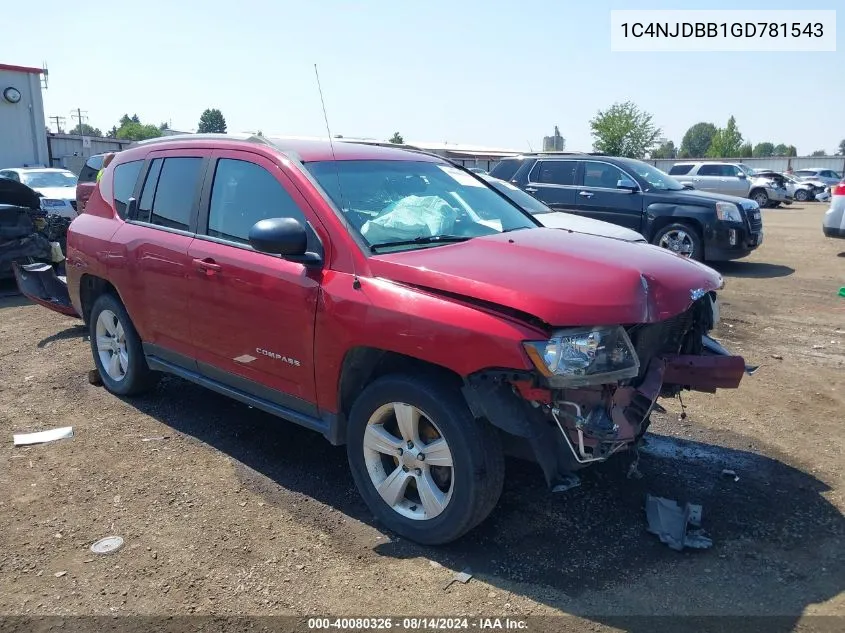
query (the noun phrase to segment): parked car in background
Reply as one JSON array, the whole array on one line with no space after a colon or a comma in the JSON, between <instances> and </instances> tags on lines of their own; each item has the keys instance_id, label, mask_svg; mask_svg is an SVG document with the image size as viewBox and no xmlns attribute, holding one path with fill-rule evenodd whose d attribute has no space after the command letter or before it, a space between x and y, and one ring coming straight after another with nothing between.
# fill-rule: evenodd
<instances>
[{"instance_id":1,"label":"parked car in background","mask_svg":"<svg viewBox=\"0 0 845 633\"><path fill-rule=\"evenodd\" d=\"M502 159L491 171L491 176L506 179L542 201L554 211L563 211L619 225L638 232L650 242L687 257L700 260L729 260L746 256L760 245L763 239L762 219L759 206L752 200L689 189L669 175L644 162L632 159L586 154L534 153Z\"/></svg>"},{"instance_id":2,"label":"parked car in background","mask_svg":"<svg viewBox=\"0 0 845 633\"><path fill-rule=\"evenodd\" d=\"M825 214L823 222L823 234L828 237L845 239L845 180L841 183L831 187L831 204L830 208Z\"/></svg>"},{"instance_id":3,"label":"parked car in background","mask_svg":"<svg viewBox=\"0 0 845 633\"><path fill-rule=\"evenodd\" d=\"M151 390L161 372L170 373L323 434L332 444L345 445L352 476L362 497L381 523L404 538L428 544L448 543L482 523L496 505L504 485L504 451L535 458L551 490L565 490L579 483L575 471L637 446L659 397L676 397L684 390L736 389L746 372L745 362L707 336L719 319L716 294L724 281L713 269L651 246L541 227L534 217L474 175L438 157L398 148L234 135L188 135L143 142L118 154L69 231L66 302L88 325L94 363L108 392L125 397ZM20 284L27 295L58 311L61 306L39 297L40 287L29 277ZM733 203L722 210L742 219Z\"/></svg>"},{"instance_id":4,"label":"parked car in background","mask_svg":"<svg viewBox=\"0 0 845 633\"><path fill-rule=\"evenodd\" d=\"M76 193L77 176L69 170L53 168L8 168L0 170L0 178L6 178L26 185L38 193L41 197L41 208L47 212L69 218L73 218L77 216Z\"/></svg>"},{"instance_id":5,"label":"parked car in background","mask_svg":"<svg viewBox=\"0 0 845 633\"><path fill-rule=\"evenodd\" d=\"M827 186L837 185L843 178L843 176L834 170L823 168L808 168L794 171L794 176L800 180L816 180L822 182Z\"/></svg>"},{"instance_id":6,"label":"parked car in background","mask_svg":"<svg viewBox=\"0 0 845 633\"><path fill-rule=\"evenodd\" d=\"M761 178L756 176L753 169L741 163L711 162L678 162L671 167L668 173L681 183L689 182L698 190L753 199L761 209L789 201L788 193L784 183L780 183L770 178Z\"/></svg>"},{"instance_id":7,"label":"parked car in background","mask_svg":"<svg viewBox=\"0 0 845 633\"><path fill-rule=\"evenodd\" d=\"M80 213L84 211L84 207L96 186L96 180L97 174L102 167L106 154L96 154L87 159L79 175L75 193L75 197L78 209Z\"/></svg>"},{"instance_id":8,"label":"parked car in background","mask_svg":"<svg viewBox=\"0 0 845 633\"><path fill-rule=\"evenodd\" d=\"M580 233L620 239L631 242L638 242L647 243L644 237L636 231L614 224L568 213L553 210L536 198L511 183L489 176L481 176L485 181L532 215L546 227L568 230Z\"/></svg>"}]
</instances>

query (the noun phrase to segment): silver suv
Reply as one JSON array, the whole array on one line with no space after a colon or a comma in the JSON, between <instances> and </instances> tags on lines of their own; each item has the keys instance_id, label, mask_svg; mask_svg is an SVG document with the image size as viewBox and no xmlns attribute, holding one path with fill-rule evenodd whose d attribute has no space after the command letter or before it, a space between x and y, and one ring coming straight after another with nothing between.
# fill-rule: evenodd
<instances>
[{"instance_id":1,"label":"silver suv","mask_svg":"<svg viewBox=\"0 0 845 633\"><path fill-rule=\"evenodd\" d=\"M828 186L832 186L840 183L842 176L837 172L833 170L824 168L807 168L794 171L794 176L801 180L817 180L823 182Z\"/></svg>"},{"instance_id":2,"label":"silver suv","mask_svg":"<svg viewBox=\"0 0 845 633\"><path fill-rule=\"evenodd\" d=\"M705 162L680 162L671 167L668 173L681 183L691 184L695 189L753 199L761 208L777 206L782 203L790 203L791 199L785 186L770 178L754 176L754 170L741 163Z\"/></svg>"}]
</instances>

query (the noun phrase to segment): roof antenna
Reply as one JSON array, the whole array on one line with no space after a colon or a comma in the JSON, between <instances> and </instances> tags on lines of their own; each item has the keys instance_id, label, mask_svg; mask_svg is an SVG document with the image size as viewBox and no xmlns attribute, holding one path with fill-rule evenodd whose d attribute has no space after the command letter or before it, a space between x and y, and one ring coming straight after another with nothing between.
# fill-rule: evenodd
<instances>
[{"instance_id":1,"label":"roof antenna","mask_svg":"<svg viewBox=\"0 0 845 633\"><path fill-rule=\"evenodd\" d=\"M320 82L317 64L314 64L316 78L320 99L328 136L332 158L335 166L338 190L340 198L341 214L347 224L347 230L351 229L343 213L343 196L341 186L341 181L337 162L334 150L332 137L327 116L323 95ZM359 279L355 270L355 256L351 255L351 261L353 272L353 289L357 290L361 288L361 284Z\"/></svg>"}]
</instances>

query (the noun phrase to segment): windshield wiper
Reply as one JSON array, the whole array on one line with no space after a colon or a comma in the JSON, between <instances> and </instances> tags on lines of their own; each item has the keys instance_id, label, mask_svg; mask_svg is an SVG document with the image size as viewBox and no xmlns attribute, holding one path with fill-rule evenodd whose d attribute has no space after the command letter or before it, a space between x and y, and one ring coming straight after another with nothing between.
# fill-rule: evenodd
<instances>
[{"instance_id":1,"label":"windshield wiper","mask_svg":"<svg viewBox=\"0 0 845 633\"><path fill-rule=\"evenodd\" d=\"M467 236L443 235L421 236L413 239L378 243L370 246L371 252L376 252L377 249L399 246L422 244L463 242L472 238Z\"/></svg>"}]
</instances>

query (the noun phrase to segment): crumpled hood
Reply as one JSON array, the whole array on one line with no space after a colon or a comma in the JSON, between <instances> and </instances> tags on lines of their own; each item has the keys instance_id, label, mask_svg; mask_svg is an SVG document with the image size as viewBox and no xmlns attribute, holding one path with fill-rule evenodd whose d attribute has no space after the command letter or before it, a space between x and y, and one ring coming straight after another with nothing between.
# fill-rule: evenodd
<instances>
[{"instance_id":1,"label":"crumpled hood","mask_svg":"<svg viewBox=\"0 0 845 633\"><path fill-rule=\"evenodd\" d=\"M545 228L536 228L477 238L463 242L370 257L371 270L374 276L413 286L501 306L533 316L552 326L608 325L646 323L664 320L685 311L701 293L719 289L723 284L721 276L713 269L655 246Z\"/></svg>"},{"instance_id":2,"label":"crumpled hood","mask_svg":"<svg viewBox=\"0 0 845 633\"><path fill-rule=\"evenodd\" d=\"M629 241L645 241L645 237L630 229L607 222L602 221L563 212L539 213L533 216L546 227L573 231L593 235L607 237Z\"/></svg>"},{"instance_id":3,"label":"crumpled hood","mask_svg":"<svg viewBox=\"0 0 845 633\"><path fill-rule=\"evenodd\" d=\"M35 191L26 185L10 179L4 178L0 178L0 204L10 205L34 209L40 209L40 197Z\"/></svg>"},{"instance_id":4,"label":"crumpled hood","mask_svg":"<svg viewBox=\"0 0 845 633\"><path fill-rule=\"evenodd\" d=\"M76 192L75 187L41 187L34 190L42 194L45 198L63 200L75 200L76 196Z\"/></svg>"}]
</instances>

